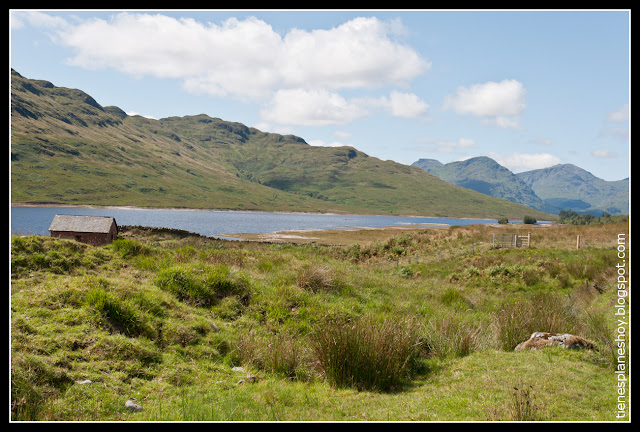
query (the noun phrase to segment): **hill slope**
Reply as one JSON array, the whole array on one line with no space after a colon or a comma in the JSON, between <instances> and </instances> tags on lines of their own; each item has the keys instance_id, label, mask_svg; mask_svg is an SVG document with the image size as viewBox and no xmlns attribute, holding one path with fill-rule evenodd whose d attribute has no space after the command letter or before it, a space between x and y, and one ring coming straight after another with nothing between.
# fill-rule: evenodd
<instances>
[{"instance_id":1,"label":"hill slope","mask_svg":"<svg viewBox=\"0 0 640 432\"><path fill-rule=\"evenodd\" d=\"M583 169L571 164L560 164L547 168L534 170L517 174L517 176L532 188L539 197L549 204L564 210L573 210L586 213L591 213L598 216L604 211L613 214L629 214L629 178L617 181L607 181L599 178Z\"/></svg>"},{"instance_id":2,"label":"hill slope","mask_svg":"<svg viewBox=\"0 0 640 432\"><path fill-rule=\"evenodd\" d=\"M509 170L488 157L481 156L446 164L442 164L437 161L428 159L421 159L413 164L438 177L453 184L474 190L489 195L525 205L538 210L548 212L558 212L555 208L544 203L529 186Z\"/></svg>"},{"instance_id":3,"label":"hill slope","mask_svg":"<svg viewBox=\"0 0 640 432\"><path fill-rule=\"evenodd\" d=\"M172 117L156 120L128 115L116 107L103 107L90 96L79 90L57 87L46 81L27 79L12 70L11 92L11 203L34 203L120 205L285 211L317 211L324 212L465 217L500 217L519 218L529 214L541 220L550 216L526 207L449 184L417 168L375 158L349 147L329 148L311 146L297 136L266 133L239 123L229 122L203 115Z\"/></svg>"},{"instance_id":4,"label":"hill slope","mask_svg":"<svg viewBox=\"0 0 640 432\"><path fill-rule=\"evenodd\" d=\"M604 211L613 214L629 214L629 179L614 181L605 181L572 164L564 164L542 169L515 174L488 157L476 157L470 159L443 164L433 159L420 159L412 164L451 183L493 196L523 204L541 211L557 214L562 210L573 210L583 213L591 213L598 216Z\"/></svg>"}]
</instances>

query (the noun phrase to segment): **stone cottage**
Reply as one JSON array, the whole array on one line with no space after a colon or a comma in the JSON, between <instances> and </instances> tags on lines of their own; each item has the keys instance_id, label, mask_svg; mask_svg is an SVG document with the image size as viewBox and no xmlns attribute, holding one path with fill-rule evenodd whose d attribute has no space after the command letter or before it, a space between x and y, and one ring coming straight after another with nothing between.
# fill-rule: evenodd
<instances>
[{"instance_id":1,"label":"stone cottage","mask_svg":"<svg viewBox=\"0 0 640 432\"><path fill-rule=\"evenodd\" d=\"M96 246L108 244L117 238L118 228L114 217L96 216L72 215L55 215L49 229L51 237L71 239Z\"/></svg>"}]
</instances>

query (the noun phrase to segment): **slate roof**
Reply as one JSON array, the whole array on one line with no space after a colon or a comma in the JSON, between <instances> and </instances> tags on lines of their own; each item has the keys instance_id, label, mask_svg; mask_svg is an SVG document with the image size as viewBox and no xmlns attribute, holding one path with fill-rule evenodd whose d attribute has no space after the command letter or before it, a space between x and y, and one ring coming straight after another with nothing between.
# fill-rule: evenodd
<instances>
[{"instance_id":1,"label":"slate roof","mask_svg":"<svg viewBox=\"0 0 640 432\"><path fill-rule=\"evenodd\" d=\"M55 215L55 216L49 228L49 231L67 231L89 233L108 233L112 225L115 221L114 217L96 216L70 215Z\"/></svg>"}]
</instances>

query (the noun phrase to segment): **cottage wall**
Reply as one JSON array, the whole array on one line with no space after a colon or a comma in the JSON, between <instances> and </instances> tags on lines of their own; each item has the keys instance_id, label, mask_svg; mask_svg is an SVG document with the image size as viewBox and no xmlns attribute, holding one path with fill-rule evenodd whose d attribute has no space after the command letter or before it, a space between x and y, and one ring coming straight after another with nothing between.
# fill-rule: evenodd
<instances>
[{"instance_id":1,"label":"cottage wall","mask_svg":"<svg viewBox=\"0 0 640 432\"><path fill-rule=\"evenodd\" d=\"M70 239L96 246L105 245L110 243L117 238L117 230L114 223L108 233L91 233L67 231L51 231L51 237Z\"/></svg>"}]
</instances>

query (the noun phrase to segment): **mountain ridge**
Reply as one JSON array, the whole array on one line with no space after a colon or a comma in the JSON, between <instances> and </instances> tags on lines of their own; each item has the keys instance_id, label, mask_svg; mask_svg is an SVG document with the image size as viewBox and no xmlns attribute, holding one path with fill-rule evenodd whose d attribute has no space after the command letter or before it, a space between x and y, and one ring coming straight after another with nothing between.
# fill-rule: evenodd
<instances>
[{"instance_id":1,"label":"mountain ridge","mask_svg":"<svg viewBox=\"0 0 640 432\"><path fill-rule=\"evenodd\" d=\"M226 121L204 114L155 120L127 114L116 106L103 107L89 95L80 90L57 87L48 81L27 79L12 69L11 85L11 203L76 204L250 210L383 214L449 217L520 218L528 214L542 220L553 216L529 208L452 185L418 168L378 159L351 147L312 147L301 137L263 132L240 123Z\"/></svg>"},{"instance_id":2,"label":"mountain ridge","mask_svg":"<svg viewBox=\"0 0 640 432\"><path fill-rule=\"evenodd\" d=\"M479 192L520 203L548 213L558 214L562 210L573 210L598 216L605 211L611 214L628 214L629 178L616 181L606 181L597 177L585 170L572 164L560 164L547 168L523 172L515 174L487 156L480 156L444 164L434 159L420 159L412 164L453 184L470 188Z\"/></svg>"},{"instance_id":3,"label":"mountain ridge","mask_svg":"<svg viewBox=\"0 0 640 432\"><path fill-rule=\"evenodd\" d=\"M607 212L611 214L629 214L629 178L613 181L607 181L597 177L584 169L572 164L558 164L551 167L523 172L516 175L531 187L538 196L546 202L562 210L573 210L593 214L597 216L602 212Z\"/></svg>"}]
</instances>

